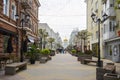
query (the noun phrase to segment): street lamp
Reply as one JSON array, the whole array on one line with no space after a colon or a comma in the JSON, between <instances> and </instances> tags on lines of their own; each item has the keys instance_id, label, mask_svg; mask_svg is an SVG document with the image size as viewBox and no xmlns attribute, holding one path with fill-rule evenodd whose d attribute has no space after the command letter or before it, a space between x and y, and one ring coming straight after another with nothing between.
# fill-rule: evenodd
<instances>
[{"instance_id":1,"label":"street lamp","mask_svg":"<svg viewBox=\"0 0 120 80\"><path fill-rule=\"evenodd\" d=\"M97 14L92 13L91 17L94 22L97 23L98 23L98 62L97 66L100 67L102 66L102 62L100 58L101 57L100 54L100 24L107 20L109 17L106 13L102 16L103 19L98 18L96 15Z\"/></svg>"},{"instance_id":2,"label":"street lamp","mask_svg":"<svg viewBox=\"0 0 120 80\"><path fill-rule=\"evenodd\" d=\"M21 31L22 29L21 34L21 49L20 52L21 50L20 55L20 62L23 62L23 35L24 35L23 31L23 27L24 23L27 23L30 19L30 15L28 14L24 16L26 17L24 19L23 17L20 21L20 23L22 28ZM19 15L15 15L16 19L19 19Z\"/></svg>"}]
</instances>

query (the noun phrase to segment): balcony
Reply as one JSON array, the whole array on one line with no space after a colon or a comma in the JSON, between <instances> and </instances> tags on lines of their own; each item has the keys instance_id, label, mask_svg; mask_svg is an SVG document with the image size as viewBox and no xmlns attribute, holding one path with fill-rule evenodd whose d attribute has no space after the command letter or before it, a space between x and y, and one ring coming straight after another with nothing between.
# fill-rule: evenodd
<instances>
[{"instance_id":1,"label":"balcony","mask_svg":"<svg viewBox=\"0 0 120 80\"><path fill-rule=\"evenodd\" d=\"M106 10L106 14L110 17L116 17L116 15L114 7L111 7Z\"/></svg>"},{"instance_id":2,"label":"balcony","mask_svg":"<svg viewBox=\"0 0 120 80\"><path fill-rule=\"evenodd\" d=\"M31 9L31 6L29 0L21 0L21 4L24 9Z\"/></svg>"}]
</instances>

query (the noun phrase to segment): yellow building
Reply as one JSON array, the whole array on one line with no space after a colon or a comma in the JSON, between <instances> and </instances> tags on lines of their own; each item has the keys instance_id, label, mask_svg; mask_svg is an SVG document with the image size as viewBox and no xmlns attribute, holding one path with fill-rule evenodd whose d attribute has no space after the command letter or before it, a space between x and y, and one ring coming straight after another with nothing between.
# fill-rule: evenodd
<instances>
[{"instance_id":1,"label":"yellow building","mask_svg":"<svg viewBox=\"0 0 120 80\"><path fill-rule=\"evenodd\" d=\"M87 8L87 29L89 33L90 31L91 35L88 41L89 42L88 45L90 45L90 49L93 50L93 51L96 57L98 53L98 24L93 21L91 17L91 14L94 13L98 16L97 17L101 18L102 14L102 1L100 0L86 0ZM103 56L103 52L100 48L101 54L102 58ZM100 43L102 44L102 36L100 36L101 42ZM102 31L102 24L100 28ZM101 47L102 49L102 47L101 45Z\"/></svg>"}]
</instances>

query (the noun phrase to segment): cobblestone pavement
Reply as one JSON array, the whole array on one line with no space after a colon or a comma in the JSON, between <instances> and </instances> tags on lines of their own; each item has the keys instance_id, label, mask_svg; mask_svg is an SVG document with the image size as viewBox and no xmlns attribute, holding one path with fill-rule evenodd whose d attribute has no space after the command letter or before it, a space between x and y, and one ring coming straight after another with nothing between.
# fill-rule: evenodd
<instances>
[{"instance_id":1,"label":"cobblestone pavement","mask_svg":"<svg viewBox=\"0 0 120 80\"><path fill-rule=\"evenodd\" d=\"M95 66L85 65L80 64L80 62L78 62L76 57L74 57L69 54L57 54L56 56L52 57L52 60L47 62L48 63L42 64L41 65L38 61L36 64L32 65L28 64L28 66L27 70L21 71L14 75L4 75L4 71L2 72L0 72L0 80L97 80L95 79L96 75L95 76L96 72L96 68Z\"/></svg>"}]
</instances>

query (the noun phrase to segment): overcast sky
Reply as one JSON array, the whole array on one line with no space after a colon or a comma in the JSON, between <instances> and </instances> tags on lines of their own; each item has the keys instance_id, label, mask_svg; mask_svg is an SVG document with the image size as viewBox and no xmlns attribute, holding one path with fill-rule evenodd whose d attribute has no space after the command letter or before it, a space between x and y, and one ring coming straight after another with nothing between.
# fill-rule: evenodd
<instances>
[{"instance_id":1,"label":"overcast sky","mask_svg":"<svg viewBox=\"0 0 120 80\"><path fill-rule=\"evenodd\" d=\"M66 37L68 40L70 37L70 35L73 29L75 28L79 28L79 30L86 29L86 2L85 4L84 0L39 0L41 5L41 7L39 9L39 17L40 23L48 23L48 24L55 32L59 32L62 39L64 39Z\"/></svg>"}]
</instances>

